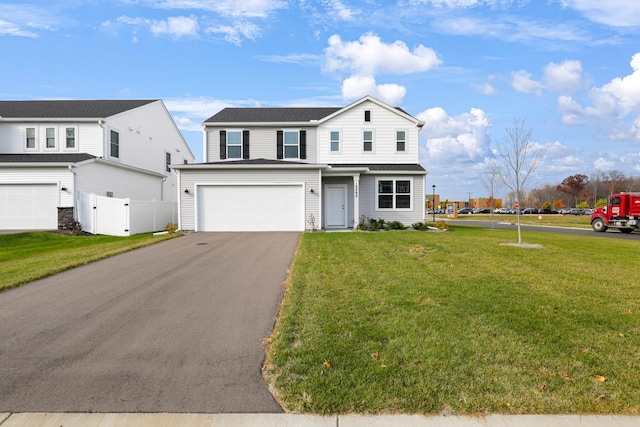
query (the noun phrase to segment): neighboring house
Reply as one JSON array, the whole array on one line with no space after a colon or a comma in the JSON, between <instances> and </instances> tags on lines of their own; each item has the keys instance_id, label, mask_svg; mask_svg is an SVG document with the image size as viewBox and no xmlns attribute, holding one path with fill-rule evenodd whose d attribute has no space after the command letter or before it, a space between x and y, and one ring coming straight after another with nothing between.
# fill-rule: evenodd
<instances>
[{"instance_id":1,"label":"neighboring house","mask_svg":"<svg viewBox=\"0 0 640 427\"><path fill-rule=\"evenodd\" d=\"M0 101L0 229L56 229L63 218L76 217L77 195L81 192L121 198L173 201L177 200L177 178L168 165L193 162L194 156L161 100L41 100L37 101Z\"/></svg>"},{"instance_id":2,"label":"neighboring house","mask_svg":"<svg viewBox=\"0 0 640 427\"><path fill-rule=\"evenodd\" d=\"M183 230L208 231L298 231L313 229L346 229L356 227L362 217L402 222L406 225L424 221L425 179L426 172L419 162L418 132L424 123L404 112L371 97L366 97L343 108L226 108L204 122L204 157L206 164L173 165L178 174L179 188L179 227Z\"/></svg>"}]
</instances>

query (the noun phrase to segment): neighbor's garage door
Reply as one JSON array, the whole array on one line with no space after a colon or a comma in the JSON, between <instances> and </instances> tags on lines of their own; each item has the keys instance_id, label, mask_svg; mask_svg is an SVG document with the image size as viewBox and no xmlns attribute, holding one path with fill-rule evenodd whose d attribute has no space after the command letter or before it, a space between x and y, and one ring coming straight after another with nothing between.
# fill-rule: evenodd
<instances>
[{"instance_id":1,"label":"neighbor's garage door","mask_svg":"<svg viewBox=\"0 0 640 427\"><path fill-rule=\"evenodd\" d=\"M302 184L296 185L249 185L197 186L197 231L304 231L304 192Z\"/></svg>"},{"instance_id":2,"label":"neighbor's garage door","mask_svg":"<svg viewBox=\"0 0 640 427\"><path fill-rule=\"evenodd\" d=\"M59 197L57 184L0 184L0 229L20 230L47 229L57 229L57 209Z\"/></svg>"}]
</instances>

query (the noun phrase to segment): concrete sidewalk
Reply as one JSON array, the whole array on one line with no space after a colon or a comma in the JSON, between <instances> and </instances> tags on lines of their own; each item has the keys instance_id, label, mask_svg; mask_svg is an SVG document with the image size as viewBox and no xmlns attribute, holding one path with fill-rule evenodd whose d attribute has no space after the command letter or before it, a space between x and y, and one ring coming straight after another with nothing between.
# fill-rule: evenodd
<instances>
[{"instance_id":1,"label":"concrete sidewalk","mask_svg":"<svg viewBox=\"0 0 640 427\"><path fill-rule=\"evenodd\" d=\"M585 416L573 415L493 415L478 417L401 415L379 416L346 415L340 416L320 416L289 414L172 414L166 413L142 414L53 413L0 413L0 427L116 427L125 426L148 427L211 427L215 426L266 427L375 427L393 426L414 427L602 427L640 427L640 417L628 416L591 415Z\"/></svg>"}]
</instances>

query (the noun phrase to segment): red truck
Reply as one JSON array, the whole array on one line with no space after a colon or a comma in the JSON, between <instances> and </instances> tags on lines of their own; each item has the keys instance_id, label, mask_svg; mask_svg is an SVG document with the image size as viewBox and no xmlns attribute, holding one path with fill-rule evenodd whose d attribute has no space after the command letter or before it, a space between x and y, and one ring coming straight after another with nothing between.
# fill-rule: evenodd
<instances>
[{"instance_id":1,"label":"red truck","mask_svg":"<svg viewBox=\"0 0 640 427\"><path fill-rule=\"evenodd\" d=\"M611 195L607 206L596 208L591 216L591 224L594 231L603 232L610 228L617 228L620 232L629 233L640 228L640 193L620 193Z\"/></svg>"}]
</instances>

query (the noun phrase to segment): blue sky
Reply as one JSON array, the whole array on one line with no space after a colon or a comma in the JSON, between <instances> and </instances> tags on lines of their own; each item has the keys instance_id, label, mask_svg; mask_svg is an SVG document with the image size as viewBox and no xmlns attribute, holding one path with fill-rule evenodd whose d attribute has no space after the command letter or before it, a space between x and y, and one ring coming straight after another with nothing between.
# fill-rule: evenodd
<instances>
[{"instance_id":1,"label":"blue sky","mask_svg":"<svg viewBox=\"0 0 640 427\"><path fill-rule=\"evenodd\" d=\"M429 172L427 185L436 184L439 195L452 198L480 197L488 194L481 180L507 127L524 118L534 141L548 153L530 185L556 184L569 175L616 170L632 176L640 175L640 0L224 0L214 1L192 0L31 0L16 2L0 0L0 100L154 98L163 99L199 162L203 160L201 122L226 106L344 106L368 94L403 109L427 123L420 133L421 163Z\"/></svg>"}]
</instances>

